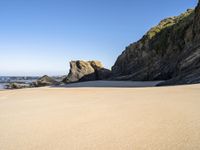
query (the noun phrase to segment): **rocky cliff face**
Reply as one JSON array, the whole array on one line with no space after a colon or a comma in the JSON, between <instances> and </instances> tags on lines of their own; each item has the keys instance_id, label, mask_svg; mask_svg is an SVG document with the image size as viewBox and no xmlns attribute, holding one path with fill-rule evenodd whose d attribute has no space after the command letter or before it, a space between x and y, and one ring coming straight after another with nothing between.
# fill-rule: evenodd
<instances>
[{"instance_id":1,"label":"rocky cliff face","mask_svg":"<svg viewBox=\"0 0 200 150\"><path fill-rule=\"evenodd\" d=\"M142 39L137 42L132 44L126 48L124 52L119 56L116 62L112 68L112 74L114 75L114 79L123 80L169 80L167 84L182 83L195 83L200 82L200 5L199 3L195 10L191 10L191 9L177 17L171 17L163 20L155 27L151 29L144 35Z\"/></svg>"},{"instance_id":2,"label":"rocky cliff face","mask_svg":"<svg viewBox=\"0 0 200 150\"><path fill-rule=\"evenodd\" d=\"M64 80L65 83L75 82L82 81L102 80L109 78L111 74L111 71L107 69L105 69L100 61L83 61L79 60L77 61L71 61L70 64L70 70L68 75Z\"/></svg>"}]
</instances>

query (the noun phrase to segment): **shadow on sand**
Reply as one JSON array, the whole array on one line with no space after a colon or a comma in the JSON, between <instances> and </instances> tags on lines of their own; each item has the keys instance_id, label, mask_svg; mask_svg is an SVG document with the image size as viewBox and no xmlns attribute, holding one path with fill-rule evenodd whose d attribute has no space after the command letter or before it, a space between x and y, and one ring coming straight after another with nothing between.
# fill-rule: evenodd
<instances>
[{"instance_id":1,"label":"shadow on sand","mask_svg":"<svg viewBox=\"0 0 200 150\"><path fill-rule=\"evenodd\" d=\"M53 86L51 87L62 88L82 88L86 87L91 88L99 87L106 88L122 88L139 87L154 87L161 83L162 82L164 81L108 81L100 80L98 81L94 81L80 82L65 84L66 85Z\"/></svg>"}]
</instances>

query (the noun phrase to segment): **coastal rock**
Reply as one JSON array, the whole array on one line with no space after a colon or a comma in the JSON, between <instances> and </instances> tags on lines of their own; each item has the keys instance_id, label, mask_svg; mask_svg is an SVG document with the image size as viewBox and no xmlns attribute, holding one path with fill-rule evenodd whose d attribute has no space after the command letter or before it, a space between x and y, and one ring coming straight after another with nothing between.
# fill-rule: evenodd
<instances>
[{"instance_id":1,"label":"coastal rock","mask_svg":"<svg viewBox=\"0 0 200 150\"><path fill-rule=\"evenodd\" d=\"M111 76L111 71L109 69L103 68L99 68L101 69L97 69L96 72L97 80L102 80L109 79Z\"/></svg>"},{"instance_id":2,"label":"coastal rock","mask_svg":"<svg viewBox=\"0 0 200 150\"><path fill-rule=\"evenodd\" d=\"M33 87L40 87L45 86L58 85L59 83L59 82L50 77L46 75L40 78L35 82L33 83Z\"/></svg>"},{"instance_id":3,"label":"coastal rock","mask_svg":"<svg viewBox=\"0 0 200 150\"><path fill-rule=\"evenodd\" d=\"M171 17L163 20L155 27L149 30L143 38L127 47L124 52L120 55L112 68L113 79L118 80L134 80L139 81L162 80L171 80L171 83L176 84L183 83L196 83L200 82L200 42L200 5L199 3L195 10L189 9L184 13L179 16L175 17Z\"/></svg>"},{"instance_id":4,"label":"coastal rock","mask_svg":"<svg viewBox=\"0 0 200 150\"><path fill-rule=\"evenodd\" d=\"M111 74L111 71L107 69L103 68L103 66L101 62L99 61L83 61L80 60L76 61L71 61L70 64L70 70L68 75L64 80L65 84L66 83L74 82L83 81L101 80L109 78Z\"/></svg>"},{"instance_id":5,"label":"coastal rock","mask_svg":"<svg viewBox=\"0 0 200 150\"><path fill-rule=\"evenodd\" d=\"M5 84L5 89L20 89L25 88L29 88L32 86L30 84L20 83L10 83L6 85Z\"/></svg>"}]
</instances>

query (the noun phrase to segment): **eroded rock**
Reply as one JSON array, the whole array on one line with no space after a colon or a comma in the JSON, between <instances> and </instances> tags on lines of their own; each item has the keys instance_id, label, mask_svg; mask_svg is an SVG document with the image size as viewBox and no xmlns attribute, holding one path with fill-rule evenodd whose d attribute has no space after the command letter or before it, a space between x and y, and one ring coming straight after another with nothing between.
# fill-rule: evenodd
<instances>
[{"instance_id":1,"label":"eroded rock","mask_svg":"<svg viewBox=\"0 0 200 150\"><path fill-rule=\"evenodd\" d=\"M105 69L100 61L84 61L78 60L76 61L71 61L70 64L70 70L68 75L64 80L65 83L75 82L82 81L88 81L99 80L108 79L110 77L111 73L111 71L107 69Z\"/></svg>"}]
</instances>

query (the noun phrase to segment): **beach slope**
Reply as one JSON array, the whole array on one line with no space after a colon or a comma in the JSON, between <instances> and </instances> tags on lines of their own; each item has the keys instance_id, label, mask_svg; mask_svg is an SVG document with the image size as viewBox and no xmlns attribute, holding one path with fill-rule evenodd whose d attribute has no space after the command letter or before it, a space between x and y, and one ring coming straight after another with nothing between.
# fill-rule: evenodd
<instances>
[{"instance_id":1,"label":"beach slope","mask_svg":"<svg viewBox=\"0 0 200 150\"><path fill-rule=\"evenodd\" d=\"M135 150L195 150L200 149L200 84L195 85L166 87L132 88L49 88L41 88L4 91L0 91L0 149L3 150Z\"/></svg>"}]
</instances>

